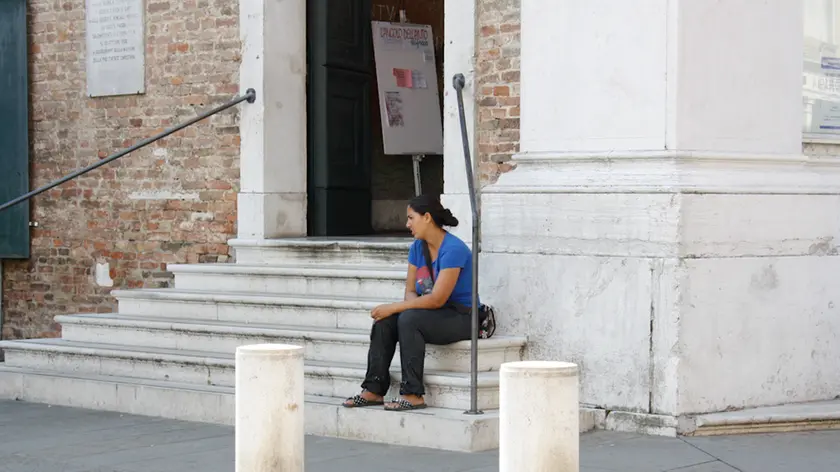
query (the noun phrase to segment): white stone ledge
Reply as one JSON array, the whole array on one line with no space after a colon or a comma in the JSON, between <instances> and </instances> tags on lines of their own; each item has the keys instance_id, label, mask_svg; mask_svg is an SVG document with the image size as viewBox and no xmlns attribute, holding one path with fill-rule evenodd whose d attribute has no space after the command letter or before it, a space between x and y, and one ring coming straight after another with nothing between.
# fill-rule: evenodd
<instances>
[{"instance_id":1,"label":"white stone ledge","mask_svg":"<svg viewBox=\"0 0 840 472\"><path fill-rule=\"evenodd\" d=\"M510 254L549 254L575 256L614 257L698 258L824 256L840 255L840 195L699 195L693 194L559 193L505 194L493 193L482 196L482 252L487 253Z\"/></svg>"},{"instance_id":2,"label":"white stone ledge","mask_svg":"<svg viewBox=\"0 0 840 472\"><path fill-rule=\"evenodd\" d=\"M530 194L553 193L707 193L734 194L840 194L840 159L812 157L801 155L778 155L726 154L697 151L643 151L645 152L541 153L518 154L512 161L515 170L502 175L498 182L483 189L483 193L521 193Z\"/></svg>"}]
</instances>

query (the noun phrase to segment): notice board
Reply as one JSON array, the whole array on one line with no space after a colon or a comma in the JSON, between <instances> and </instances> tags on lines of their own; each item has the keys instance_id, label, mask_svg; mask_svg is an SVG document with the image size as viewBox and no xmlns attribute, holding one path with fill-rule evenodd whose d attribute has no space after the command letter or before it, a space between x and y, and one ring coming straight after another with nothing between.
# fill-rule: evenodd
<instances>
[{"instance_id":1,"label":"notice board","mask_svg":"<svg viewBox=\"0 0 840 472\"><path fill-rule=\"evenodd\" d=\"M372 34L385 155L419 155L443 153L443 134L432 29L430 25L422 25L374 21Z\"/></svg>"}]
</instances>

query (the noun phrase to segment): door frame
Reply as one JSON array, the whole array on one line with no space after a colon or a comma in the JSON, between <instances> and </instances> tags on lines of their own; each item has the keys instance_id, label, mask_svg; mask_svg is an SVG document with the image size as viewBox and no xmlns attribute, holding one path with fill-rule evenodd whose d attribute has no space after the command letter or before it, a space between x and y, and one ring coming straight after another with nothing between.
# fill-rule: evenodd
<instances>
[{"instance_id":1,"label":"door frame","mask_svg":"<svg viewBox=\"0 0 840 472\"><path fill-rule=\"evenodd\" d=\"M238 239L257 240L307 236L307 177L308 149L306 99L306 0L239 0L242 59L240 65L240 90L254 88L257 92L257 103L242 108L240 115L241 150L240 157L241 181L238 198ZM476 22L463 20L476 17L476 0L446 0L444 7L446 42L444 49L444 203L458 214L468 215L470 211L456 96L451 87L451 77L458 73L465 75L464 103L472 154L476 157L475 130L477 105L475 99ZM463 218L456 232L470 234L470 218Z\"/></svg>"}]
</instances>

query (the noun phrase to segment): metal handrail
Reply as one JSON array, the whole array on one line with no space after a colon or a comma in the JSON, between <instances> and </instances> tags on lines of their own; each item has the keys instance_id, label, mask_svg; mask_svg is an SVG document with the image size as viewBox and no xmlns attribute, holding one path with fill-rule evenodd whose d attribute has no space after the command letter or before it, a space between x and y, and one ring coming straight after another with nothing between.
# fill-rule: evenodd
<instances>
[{"instance_id":1,"label":"metal handrail","mask_svg":"<svg viewBox=\"0 0 840 472\"><path fill-rule=\"evenodd\" d=\"M480 218L478 210L472 161L467 130L463 98L463 89L467 81L463 74L458 73L453 78L453 85L456 92L465 162L472 216L472 247L473 251L472 266L471 335L470 400L470 409L464 413L476 415L484 413L477 406L478 340L479 321L478 312L478 273L480 246Z\"/></svg>"},{"instance_id":2,"label":"metal handrail","mask_svg":"<svg viewBox=\"0 0 840 472\"><path fill-rule=\"evenodd\" d=\"M25 194L1 205L0 206L0 211L4 210L36 196L44 192L122 157L129 153L153 143L202 120L234 106L244 101L250 103L254 103L256 99L256 90L249 88L246 93L174 127L166 130L159 134L144 140L134 145L64 177L47 185Z\"/></svg>"}]
</instances>

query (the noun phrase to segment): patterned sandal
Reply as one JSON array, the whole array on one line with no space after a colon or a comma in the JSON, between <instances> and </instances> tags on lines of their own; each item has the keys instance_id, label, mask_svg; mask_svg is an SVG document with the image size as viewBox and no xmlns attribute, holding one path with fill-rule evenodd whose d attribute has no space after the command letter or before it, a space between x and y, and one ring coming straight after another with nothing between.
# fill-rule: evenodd
<instances>
[{"instance_id":1,"label":"patterned sandal","mask_svg":"<svg viewBox=\"0 0 840 472\"><path fill-rule=\"evenodd\" d=\"M395 399L390 402L396 404L396 406L390 406L390 407L386 405L384 409L387 411L406 411L413 410L424 409L428 406L424 403L426 402L416 405L415 405L402 398L398 398L400 399Z\"/></svg>"},{"instance_id":2,"label":"patterned sandal","mask_svg":"<svg viewBox=\"0 0 840 472\"><path fill-rule=\"evenodd\" d=\"M384 400L367 400L358 394L346 399L342 404L345 408L355 408L362 407L377 406L384 405ZM348 401L353 402L348 405Z\"/></svg>"}]
</instances>

